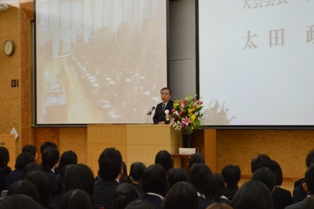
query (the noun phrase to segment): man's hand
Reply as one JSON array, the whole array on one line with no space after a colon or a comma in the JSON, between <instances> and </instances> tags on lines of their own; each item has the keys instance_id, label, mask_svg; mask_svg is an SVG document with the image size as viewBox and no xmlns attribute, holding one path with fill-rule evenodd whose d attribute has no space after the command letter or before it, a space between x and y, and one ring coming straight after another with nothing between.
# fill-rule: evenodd
<instances>
[{"instance_id":1,"label":"man's hand","mask_svg":"<svg viewBox=\"0 0 314 209\"><path fill-rule=\"evenodd\" d=\"M163 121L161 121L157 124L165 124L165 122Z\"/></svg>"}]
</instances>

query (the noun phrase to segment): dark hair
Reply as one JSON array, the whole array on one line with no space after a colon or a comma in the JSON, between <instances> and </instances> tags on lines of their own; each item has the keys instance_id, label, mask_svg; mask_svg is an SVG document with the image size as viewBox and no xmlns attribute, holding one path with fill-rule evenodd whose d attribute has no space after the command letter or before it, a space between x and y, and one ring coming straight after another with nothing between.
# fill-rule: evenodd
<instances>
[{"instance_id":1,"label":"dark hair","mask_svg":"<svg viewBox=\"0 0 314 209\"><path fill-rule=\"evenodd\" d=\"M53 167L59 160L60 155L58 150L56 148L52 147L48 147L43 151L42 156L42 164L44 169L48 169L49 170L53 168Z\"/></svg>"},{"instance_id":2,"label":"dark hair","mask_svg":"<svg viewBox=\"0 0 314 209\"><path fill-rule=\"evenodd\" d=\"M121 166L123 170L123 172L120 178L120 181L125 182L127 182L128 178L127 167L125 163L125 162L122 161L122 166Z\"/></svg>"},{"instance_id":3,"label":"dark hair","mask_svg":"<svg viewBox=\"0 0 314 209\"><path fill-rule=\"evenodd\" d=\"M40 171L31 171L33 172L29 172L25 177L25 180L27 180L33 183L36 187L38 191L39 195L39 201L43 207L48 208L53 208L53 204L49 191L49 181L48 177L44 172Z\"/></svg>"},{"instance_id":4,"label":"dark hair","mask_svg":"<svg viewBox=\"0 0 314 209\"><path fill-rule=\"evenodd\" d=\"M46 148L51 147L55 148L56 149L57 149L57 145L53 142L49 141L44 142L40 147L40 151L42 155L43 153L43 152Z\"/></svg>"},{"instance_id":5,"label":"dark hair","mask_svg":"<svg viewBox=\"0 0 314 209\"><path fill-rule=\"evenodd\" d=\"M205 164L198 163L194 163L190 170L188 174L188 182L190 182L196 189L201 195L205 195L207 199L212 199L213 178L213 174L210 168Z\"/></svg>"},{"instance_id":6,"label":"dark hair","mask_svg":"<svg viewBox=\"0 0 314 209\"><path fill-rule=\"evenodd\" d=\"M163 87L160 91L160 93L164 90L168 90L171 96L172 92L171 89L167 87Z\"/></svg>"},{"instance_id":7,"label":"dark hair","mask_svg":"<svg viewBox=\"0 0 314 209\"><path fill-rule=\"evenodd\" d=\"M92 171L87 165L81 164L74 164L66 166L66 169L64 177L64 183L65 191L68 191L74 189L80 189L85 191L91 195L93 194L94 186L94 176Z\"/></svg>"},{"instance_id":8,"label":"dark hair","mask_svg":"<svg viewBox=\"0 0 314 209\"><path fill-rule=\"evenodd\" d=\"M257 169L253 174L251 180L256 180L261 182L265 184L269 190L271 192L272 192L274 188L276 183L276 179L275 174L273 171L268 168L264 167Z\"/></svg>"},{"instance_id":9,"label":"dark hair","mask_svg":"<svg viewBox=\"0 0 314 209\"><path fill-rule=\"evenodd\" d=\"M2 201L2 202L0 206L1 209L39 209L43 209L43 207L33 199L30 197L26 195L22 194L16 194L8 196Z\"/></svg>"},{"instance_id":10,"label":"dark hair","mask_svg":"<svg viewBox=\"0 0 314 209\"><path fill-rule=\"evenodd\" d=\"M156 193L163 196L166 194L168 187L168 183L167 179L166 172L162 166L158 164L153 164L155 165L150 165L145 171L142 178L141 185L142 188L144 193L151 192Z\"/></svg>"},{"instance_id":11,"label":"dark hair","mask_svg":"<svg viewBox=\"0 0 314 209\"><path fill-rule=\"evenodd\" d=\"M28 144L24 146L23 145L22 152L27 152L31 153L35 158L37 153L37 148L33 145Z\"/></svg>"},{"instance_id":12,"label":"dark hair","mask_svg":"<svg viewBox=\"0 0 314 209\"><path fill-rule=\"evenodd\" d=\"M100 155L98 161L99 167L98 176L103 179L108 180L115 180L121 171L122 163L122 157L120 151L119 151L114 148L106 148Z\"/></svg>"},{"instance_id":13,"label":"dark hair","mask_svg":"<svg viewBox=\"0 0 314 209\"><path fill-rule=\"evenodd\" d=\"M273 208L273 204L271 195L268 188L262 183L258 181L252 180L243 184L239 189L235 195L233 199L232 204L234 209L268 209Z\"/></svg>"},{"instance_id":14,"label":"dark hair","mask_svg":"<svg viewBox=\"0 0 314 209\"><path fill-rule=\"evenodd\" d=\"M198 209L199 207L199 202L196 189L195 189L193 185L187 182L178 182L169 190L162 205L162 209Z\"/></svg>"},{"instance_id":15,"label":"dark hair","mask_svg":"<svg viewBox=\"0 0 314 209\"><path fill-rule=\"evenodd\" d=\"M314 149L313 149L309 151L306 158L306 166L309 167L310 167L311 163L313 163L314 155Z\"/></svg>"},{"instance_id":16,"label":"dark hair","mask_svg":"<svg viewBox=\"0 0 314 209\"><path fill-rule=\"evenodd\" d=\"M30 163L29 163L24 167L23 172L23 177L25 177L29 172L36 171L43 171L43 167L41 165L34 162Z\"/></svg>"},{"instance_id":17,"label":"dark hair","mask_svg":"<svg viewBox=\"0 0 314 209\"><path fill-rule=\"evenodd\" d=\"M113 209L124 209L128 204L134 200L139 198L139 193L136 188L132 185L127 183L123 183L117 186L114 196Z\"/></svg>"},{"instance_id":18,"label":"dark hair","mask_svg":"<svg viewBox=\"0 0 314 209\"><path fill-rule=\"evenodd\" d=\"M308 190L308 194L310 195L314 194L314 164L310 165L310 166L305 173L304 183L306 183Z\"/></svg>"},{"instance_id":19,"label":"dark hair","mask_svg":"<svg viewBox=\"0 0 314 209\"><path fill-rule=\"evenodd\" d=\"M187 182L187 176L188 176L186 171L184 169L180 168L171 168L168 172L168 176L169 188L173 187L172 186L178 182Z\"/></svg>"},{"instance_id":20,"label":"dark hair","mask_svg":"<svg viewBox=\"0 0 314 209\"><path fill-rule=\"evenodd\" d=\"M199 153L196 153L194 154L190 157L188 165L189 169L191 168L194 163L200 163L204 164L205 162L203 155Z\"/></svg>"},{"instance_id":21,"label":"dark hair","mask_svg":"<svg viewBox=\"0 0 314 209\"><path fill-rule=\"evenodd\" d=\"M283 177L282 170L280 166L277 162L273 160L273 162L275 166L275 170L276 182L276 186L280 186L281 185L283 181Z\"/></svg>"},{"instance_id":22,"label":"dark hair","mask_svg":"<svg viewBox=\"0 0 314 209\"><path fill-rule=\"evenodd\" d=\"M132 163L130 167L130 171L128 179L129 182L133 183L135 183L131 181L135 181L140 182L140 181L142 178L144 172L146 168L145 164L141 162L134 162L136 163Z\"/></svg>"},{"instance_id":23,"label":"dark hair","mask_svg":"<svg viewBox=\"0 0 314 209\"><path fill-rule=\"evenodd\" d=\"M224 177L220 174L218 173L214 173L213 176L213 197L214 201L218 202L218 201L222 195L226 194L227 192L226 186L225 185L225 181Z\"/></svg>"},{"instance_id":24,"label":"dark hair","mask_svg":"<svg viewBox=\"0 0 314 209\"><path fill-rule=\"evenodd\" d=\"M3 168L5 165L6 167L9 161L10 160L9 153L8 149L5 147L1 147L0 145L0 168Z\"/></svg>"},{"instance_id":25,"label":"dark hair","mask_svg":"<svg viewBox=\"0 0 314 209\"><path fill-rule=\"evenodd\" d=\"M210 204L206 209L232 209L232 207L227 204L223 203L212 203L214 204Z\"/></svg>"},{"instance_id":26,"label":"dark hair","mask_svg":"<svg viewBox=\"0 0 314 209\"><path fill-rule=\"evenodd\" d=\"M40 203L40 200L38 191L35 185L31 182L27 180L17 180L19 181L15 181L8 189L7 197L8 196L15 194L23 194L31 197L36 201L39 203Z\"/></svg>"},{"instance_id":27,"label":"dark hair","mask_svg":"<svg viewBox=\"0 0 314 209\"><path fill-rule=\"evenodd\" d=\"M35 157L31 154L27 152L23 152L19 154L16 160L15 167L17 169L21 169L22 171L27 164L35 162Z\"/></svg>"},{"instance_id":28,"label":"dark hair","mask_svg":"<svg viewBox=\"0 0 314 209\"><path fill-rule=\"evenodd\" d=\"M59 208L60 209L94 209L94 208L91 196L86 192L83 190L78 189L74 189L65 193L60 203Z\"/></svg>"},{"instance_id":29,"label":"dark hair","mask_svg":"<svg viewBox=\"0 0 314 209\"><path fill-rule=\"evenodd\" d=\"M225 180L227 185L230 186L236 186L238 183L241 177L241 171L238 165L230 164L228 165L226 165L222 170L222 174Z\"/></svg>"},{"instance_id":30,"label":"dark hair","mask_svg":"<svg viewBox=\"0 0 314 209\"><path fill-rule=\"evenodd\" d=\"M275 172L275 166L273 162L269 156L265 154L260 154L258 155L254 158L252 159L251 164L251 170L253 174L258 168L265 167L269 168L273 171Z\"/></svg>"},{"instance_id":31,"label":"dark hair","mask_svg":"<svg viewBox=\"0 0 314 209\"><path fill-rule=\"evenodd\" d=\"M143 201L139 199L138 199L136 200L135 200L128 204L125 208L126 209L155 209L157 208L150 203L146 201Z\"/></svg>"},{"instance_id":32,"label":"dark hair","mask_svg":"<svg viewBox=\"0 0 314 209\"><path fill-rule=\"evenodd\" d=\"M313 209L314 207L314 196L309 196L311 197L308 197L304 204L303 209Z\"/></svg>"},{"instance_id":33,"label":"dark hair","mask_svg":"<svg viewBox=\"0 0 314 209\"><path fill-rule=\"evenodd\" d=\"M65 165L73 164L77 164L77 157L76 153L71 150L63 152L60 158L59 164L58 167L59 173Z\"/></svg>"},{"instance_id":34,"label":"dark hair","mask_svg":"<svg viewBox=\"0 0 314 209\"><path fill-rule=\"evenodd\" d=\"M167 150L163 150L159 151L156 155L155 160L155 164L159 164L167 171L171 168L173 167L173 163L171 155Z\"/></svg>"}]
</instances>

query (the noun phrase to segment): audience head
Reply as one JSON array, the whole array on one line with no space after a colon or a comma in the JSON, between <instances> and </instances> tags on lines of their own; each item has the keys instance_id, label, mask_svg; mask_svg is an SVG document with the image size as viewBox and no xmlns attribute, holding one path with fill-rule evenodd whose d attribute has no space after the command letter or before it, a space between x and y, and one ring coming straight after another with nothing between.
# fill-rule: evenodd
<instances>
[{"instance_id":1,"label":"audience head","mask_svg":"<svg viewBox=\"0 0 314 209\"><path fill-rule=\"evenodd\" d=\"M29 172L36 171L43 171L43 169L41 165L34 162L30 163L29 163L24 167L23 172L23 177L25 177Z\"/></svg>"},{"instance_id":2,"label":"audience head","mask_svg":"<svg viewBox=\"0 0 314 209\"><path fill-rule=\"evenodd\" d=\"M49 181L48 177L44 172L40 171L32 171L27 174L24 179L29 181L33 183L37 189L39 194L39 202L43 207L48 208L53 208L53 205L51 197L49 191Z\"/></svg>"},{"instance_id":3,"label":"audience head","mask_svg":"<svg viewBox=\"0 0 314 209\"><path fill-rule=\"evenodd\" d=\"M168 188L168 184L166 172L162 166L158 164L153 164L155 165L150 165L145 171L142 178L141 185L142 188L144 193L152 192L163 196L166 194Z\"/></svg>"},{"instance_id":4,"label":"audience head","mask_svg":"<svg viewBox=\"0 0 314 209\"><path fill-rule=\"evenodd\" d=\"M123 182L127 182L128 178L127 166L126 166L125 162L122 161L122 167L123 173L121 175L120 180Z\"/></svg>"},{"instance_id":5,"label":"audience head","mask_svg":"<svg viewBox=\"0 0 314 209\"><path fill-rule=\"evenodd\" d=\"M198 209L199 207L199 202L196 189L195 189L193 185L187 182L179 182L177 183L171 187L166 196L162 206L162 209L172 209L176 208L181 209Z\"/></svg>"},{"instance_id":6,"label":"audience head","mask_svg":"<svg viewBox=\"0 0 314 209\"><path fill-rule=\"evenodd\" d=\"M212 203L214 204L210 204L206 209L234 209L232 207L224 203Z\"/></svg>"},{"instance_id":7,"label":"audience head","mask_svg":"<svg viewBox=\"0 0 314 209\"><path fill-rule=\"evenodd\" d=\"M144 172L146 168L145 164L141 162L134 162L136 163L132 163L130 169L129 178L129 182L131 178L132 182L133 183L139 183L142 178Z\"/></svg>"},{"instance_id":8,"label":"audience head","mask_svg":"<svg viewBox=\"0 0 314 209\"><path fill-rule=\"evenodd\" d=\"M198 153L196 153L194 154L190 157L188 165L189 169L191 168L194 163L200 163L205 164L205 160L202 154Z\"/></svg>"},{"instance_id":9,"label":"audience head","mask_svg":"<svg viewBox=\"0 0 314 209\"><path fill-rule=\"evenodd\" d=\"M5 198L0 205L0 209L43 209L43 207L37 202L29 196L22 194L14 194Z\"/></svg>"},{"instance_id":10,"label":"audience head","mask_svg":"<svg viewBox=\"0 0 314 209\"><path fill-rule=\"evenodd\" d=\"M22 152L28 152L34 156L35 160L37 159L37 148L33 145L28 144L24 146L23 145Z\"/></svg>"},{"instance_id":11,"label":"audience head","mask_svg":"<svg viewBox=\"0 0 314 209\"><path fill-rule=\"evenodd\" d=\"M137 190L133 185L126 183L121 183L117 188L114 194L114 199L113 208L116 209L123 209L131 202L139 198L139 194Z\"/></svg>"},{"instance_id":12,"label":"audience head","mask_svg":"<svg viewBox=\"0 0 314 209\"><path fill-rule=\"evenodd\" d=\"M310 166L305 173L305 176L303 186L303 188L306 192L307 190L308 195L313 195L314 193L314 164L310 165Z\"/></svg>"},{"instance_id":13,"label":"audience head","mask_svg":"<svg viewBox=\"0 0 314 209\"><path fill-rule=\"evenodd\" d=\"M71 150L63 152L60 158L59 164L58 168L59 166L60 172L64 166L71 164L77 164L77 157L76 153Z\"/></svg>"},{"instance_id":14,"label":"audience head","mask_svg":"<svg viewBox=\"0 0 314 209\"><path fill-rule=\"evenodd\" d=\"M5 147L0 147L0 168L2 168L6 166L7 166L8 163L10 159L9 154L9 152L7 148Z\"/></svg>"},{"instance_id":15,"label":"audience head","mask_svg":"<svg viewBox=\"0 0 314 209\"><path fill-rule=\"evenodd\" d=\"M272 193L275 188L276 181L276 177L274 172L268 168L264 167L257 169L253 174L251 180L256 180L261 182L264 183L271 193Z\"/></svg>"},{"instance_id":16,"label":"audience head","mask_svg":"<svg viewBox=\"0 0 314 209\"><path fill-rule=\"evenodd\" d=\"M54 168L58 162L59 160L60 155L58 150L56 148L52 147L48 147L43 151L42 156L42 162L43 168L49 170Z\"/></svg>"},{"instance_id":17,"label":"audience head","mask_svg":"<svg viewBox=\"0 0 314 209\"><path fill-rule=\"evenodd\" d=\"M310 151L309 152L307 155L306 160L306 164L307 168L311 166L310 165L313 163L314 157L314 149L313 149Z\"/></svg>"},{"instance_id":18,"label":"audience head","mask_svg":"<svg viewBox=\"0 0 314 209\"><path fill-rule=\"evenodd\" d=\"M220 197L228 192L227 191L225 184L225 180L224 178L221 174L217 173L214 173L213 176L213 197L214 201L218 202L217 201L221 198Z\"/></svg>"},{"instance_id":19,"label":"audience head","mask_svg":"<svg viewBox=\"0 0 314 209\"><path fill-rule=\"evenodd\" d=\"M234 209L268 209L273 208L273 204L271 195L268 188L262 183L258 181L252 180L243 184L239 189L235 195L233 199L232 204Z\"/></svg>"},{"instance_id":20,"label":"audience head","mask_svg":"<svg viewBox=\"0 0 314 209\"><path fill-rule=\"evenodd\" d=\"M67 191L62 198L61 203L60 201L59 209L94 209L94 208L91 196L86 192L82 190L78 189L72 189L74 190Z\"/></svg>"},{"instance_id":21,"label":"audience head","mask_svg":"<svg viewBox=\"0 0 314 209\"><path fill-rule=\"evenodd\" d=\"M241 175L241 171L238 165L230 164L228 165L226 165L222 170L222 176L223 176L225 180L227 185L230 186L237 186L238 182L240 181Z\"/></svg>"},{"instance_id":22,"label":"audience head","mask_svg":"<svg viewBox=\"0 0 314 209\"><path fill-rule=\"evenodd\" d=\"M54 142L48 141L44 142L40 147L40 153L43 154L43 152L46 148L51 147L52 147L56 149L57 149L57 146Z\"/></svg>"},{"instance_id":23,"label":"audience head","mask_svg":"<svg viewBox=\"0 0 314 209\"><path fill-rule=\"evenodd\" d=\"M98 176L103 179L108 180L113 180L117 178L118 178L122 171L122 157L120 151L119 151L114 148L106 148L100 155L98 160L99 166Z\"/></svg>"},{"instance_id":24,"label":"audience head","mask_svg":"<svg viewBox=\"0 0 314 209\"><path fill-rule=\"evenodd\" d=\"M8 189L8 191L7 196L9 196L15 194L23 194L29 196L39 203L40 203L39 193L35 185L29 181L27 180L21 180L14 182Z\"/></svg>"},{"instance_id":25,"label":"audience head","mask_svg":"<svg viewBox=\"0 0 314 209\"><path fill-rule=\"evenodd\" d=\"M16 160L15 167L15 169L19 169L23 170L26 165L30 163L34 163L35 161L35 159L33 155L27 152L23 152L19 154Z\"/></svg>"},{"instance_id":26,"label":"audience head","mask_svg":"<svg viewBox=\"0 0 314 209\"><path fill-rule=\"evenodd\" d=\"M163 150L159 151L156 155L155 160L155 164L160 164L165 170L166 171L167 171L174 166L173 165L171 154L166 150Z\"/></svg>"},{"instance_id":27,"label":"audience head","mask_svg":"<svg viewBox=\"0 0 314 209\"><path fill-rule=\"evenodd\" d=\"M269 156L265 154L259 154L259 155L252 159L251 164L251 170L253 174L258 168L265 167L269 168L275 172L275 166L273 162Z\"/></svg>"},{"instance_id":28,"label":"audience head","mask_svg":"<svg viewBox=\"0 0 314 209\"><path fill-rule=\"evenodd\" d=\"M136 199L138 200L135 200L128 204L125 208L126 209L156 209L156 207L149 203L150 202L139 200L141 199Z\"/></svg>"},{"instance_id":29,"label":"audience head","mask_svg":"<svg viewBox=\"0 0 314 209\"><path fill-rule=\"evenodd\" d=\"M190 182L196 189L201 195L205 195L207 199L212 199L213 195L212 188L213 190L213 174L210 168L205 164L198 163L194 163L191 168L188 174L188 182Z\"/></svg>"},{"instance_id":30,"label":"audience head","mask_svg":"<svg viewBox=\"0 0 314 209\"><path fill-rule=\"evenodd\" d=\"M280 186L282 184L283 178L282 170L280 166L277 162L273 160L273 163L275 167L276 184L276 186Z\"/></svg>"},{"instance_id":31,"label":"audience head","mask_svg":"<svg viewBox=\"0 0 314 209\"><path fill-rule=\"evenodd\" d=\"M168 172L168 176L169 188L170 188L175 184L178 182L183 182L181 181L186 182L187 180L187 173L184 169L180 168L171 168Z\"/></svg>"},{"instance_id":32,"label":"audience head","mask_svg":"<svg viewBox=\"0 0 314 209\"><path fill-rule=\"evenodd\" d=\"M94 176L92 170L87 166L83 164L74 164L70 165L67 165L65 169L64 179L64 183L65 191L68 191L74 189L80 189L85 191L89 194L91 195L93 194L94 186Z\"/></svg>"}]
</instances>

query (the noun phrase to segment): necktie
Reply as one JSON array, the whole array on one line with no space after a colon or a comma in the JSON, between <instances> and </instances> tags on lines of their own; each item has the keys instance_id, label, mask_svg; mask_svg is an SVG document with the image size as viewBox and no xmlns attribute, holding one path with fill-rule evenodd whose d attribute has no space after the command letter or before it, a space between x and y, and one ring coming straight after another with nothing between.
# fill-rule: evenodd
<instances>
[{"instance_id":1,"label":"necktie","mask_svg":"<svg viewBox=\"0 0 314 209\"><path fill-rule=\"evenodd\" d=\"M162 105L162 110L164 110L166 106L164 102Z\"/></svg>"}]
</instances>

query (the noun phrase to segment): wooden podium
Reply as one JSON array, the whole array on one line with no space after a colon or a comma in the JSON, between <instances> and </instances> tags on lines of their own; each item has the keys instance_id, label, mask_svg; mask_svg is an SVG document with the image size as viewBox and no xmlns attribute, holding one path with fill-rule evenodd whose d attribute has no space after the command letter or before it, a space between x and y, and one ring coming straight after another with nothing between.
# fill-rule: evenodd
<instances>
[{"instance_id":1,"label":"wooden podium","mask_svg":"<svg viewBox=\"0 0 314 209\"><path fill-rule=\"evenodd\" d=\"M13 170L14 170L16 155L15 146L15 142L14 135L7 134L3 135L1 133L0 138L0 145L1 147L5 147L7 148L9 152L10 160L8 164L9 167Z\"/></svg>"}]
</instances>

